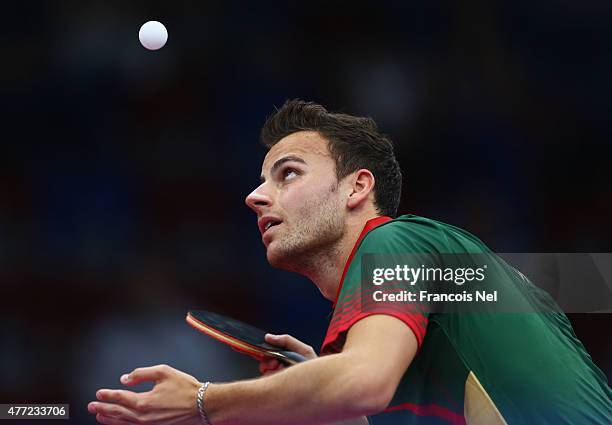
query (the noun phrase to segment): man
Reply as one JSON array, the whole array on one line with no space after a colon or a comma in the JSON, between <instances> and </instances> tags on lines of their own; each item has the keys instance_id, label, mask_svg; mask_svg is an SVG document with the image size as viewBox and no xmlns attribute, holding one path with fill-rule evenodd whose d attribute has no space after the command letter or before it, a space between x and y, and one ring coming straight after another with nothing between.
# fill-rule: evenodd
<instances>
[{"instance_id":1,"label":"man","mask_svg":"<svg viewBox=\"0 0 612 425\"><path fill-rule=\"evenodd\" d=\"M609 424L612 417L612 404L606 378L592 363L562 314L447 314L420 308L398 309L390 305L369 309L360 276L366 254L425 253L437 255L489 252L477 238L457 228L416 216L403 216L394 220L400 199L401 175L390 140L380 134L372 119L330 113L318 104L291 100L268 119L262 131L262 140L269 149L262 165L261 185L246 198L247 205L255 211L270 265L306 275L335 307L320 358L315 355L311 348L288 336L269 336L268 341L305 354L311 360L254 380L204 385L192 377L167 366L140 368L120 379L126 386L149 380L157 382L152 391L140 394L125 390L100 390L88 409L104 424L153 423L267 424L320 424L351 420L364 424L363 416L371 416L372 423L457 424L556 424L560 423ZM527 287L536 294L527 300L537 303L543 295L512 272L503 284L508 288ZM277 362L264 362L260 368L263 373L278 369Z\"/></svg>"}]
</instances>

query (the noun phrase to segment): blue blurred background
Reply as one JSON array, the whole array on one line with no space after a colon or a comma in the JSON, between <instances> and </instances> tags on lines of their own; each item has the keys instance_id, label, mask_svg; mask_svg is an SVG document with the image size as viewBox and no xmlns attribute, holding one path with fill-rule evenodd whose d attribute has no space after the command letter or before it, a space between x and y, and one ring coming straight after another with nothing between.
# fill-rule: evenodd
<instances>
[{"instance_id":1,"label":"blue blurred background","mask_svg":"<svg viewBox=\"0 0 612 425\"><path fill-rule=\"evenodd\" d=\"M290 97L320 102L330 109L372 116L394 141L404 177L401 212L422 215L465 227L499 252L612 252L611 216L612 4L606 1L475 2L438 1L368 2L219 2L105 1L12 3L3 5L1 86L2 112L0 183L0 402L70 402L73 423L93 423L85 408L99 387L118 387L119 375L139 366L167 363L203 379L228 380L257 375L257 364L198 333L183 322L188 308L205 308L228 314L272 331L291 333L319 348L331 308L309 281L268 266L253 213L242 200L257 184L265 149L258 142L259 130L268 114ZM573 315L574 328L607 376L612 372L611 315ZM147 20L160 20L169 30L169 41L161 51L148 52L138 42L138 29Z\"/></svg>"}]
</instances>

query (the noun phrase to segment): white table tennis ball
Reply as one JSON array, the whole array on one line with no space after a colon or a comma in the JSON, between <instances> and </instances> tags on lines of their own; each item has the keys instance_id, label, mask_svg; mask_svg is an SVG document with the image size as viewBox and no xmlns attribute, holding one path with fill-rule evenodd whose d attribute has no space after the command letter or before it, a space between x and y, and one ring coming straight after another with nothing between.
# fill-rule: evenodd
<instances>
[{"instance_id":1,"label":"white table tennis ball","mask_svg":"<svg viewBox=\"0 0 612 425\"><path fill-rule=\"evenodd\" d=\"M157 50L161 48L166 44L168 37L168 33L164 25L157 21L149 21L142 25L139 31L139 39L141 43L146 49L153 50Z\"/></svg>"}]
</instances>

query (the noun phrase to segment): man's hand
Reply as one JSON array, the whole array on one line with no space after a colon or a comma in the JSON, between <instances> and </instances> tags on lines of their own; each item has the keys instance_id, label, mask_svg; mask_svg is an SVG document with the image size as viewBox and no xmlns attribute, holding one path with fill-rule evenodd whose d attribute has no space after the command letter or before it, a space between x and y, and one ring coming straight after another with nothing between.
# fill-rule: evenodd
<instances>
[{"instance_id":1,"label":"man's hand","mask_svg":"<svg viewBox=\"0 0 612 425\"><path fill-rule=\"evenodd\" d=\"M282 335L266 334L265 341L270 344L280 347L288 351L292 351L302 355L309 360L316 358L317 356L313 348L308 345L289 335ZM281 370L284 368L284 364L273 358L267 358L259 362L259 370L262 375L267 375L272 374Z\"/></svg>"},{"instance_id":2,"label":"man's hand","mask_svg":"<svg viewBox=\"0 0 612 425\"><path fill-rule=\"evenodd\" d=\"M199 424L200 420L196 404L197 393L201 384L194 377L165 365L158 365L150 367L138 368L129 374L123 375L120 380L122 384L130 386L149 381L155 382L153 389L147 392L137 393L132 391L103 389L97 391L96 396L99 401L89 403L88 411L95 415L98 422L109 425L130 425L143 423L161 425L178 424Z\"/></svg>"}]
</instances>

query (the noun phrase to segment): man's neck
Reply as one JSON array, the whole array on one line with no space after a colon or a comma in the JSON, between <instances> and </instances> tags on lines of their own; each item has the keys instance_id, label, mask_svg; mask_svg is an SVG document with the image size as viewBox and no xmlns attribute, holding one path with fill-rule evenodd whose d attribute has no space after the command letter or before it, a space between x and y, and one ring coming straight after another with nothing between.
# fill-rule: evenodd
<instances>
[{"instance_id":1,"label":"man's neck","mask_svg":"<svg viewBox=\"0 0 612 425\"><path fill-rule=\"evenodd\" d=\"M333 246L311 257L309 263L301 272L317 286L325 298L333 302L335 299L345 265L364 227L368 220L376 217L376 215L372 215L361 218L355 218L347 222L347 227L344 236Z\"/></svg>"}]
</instances>

